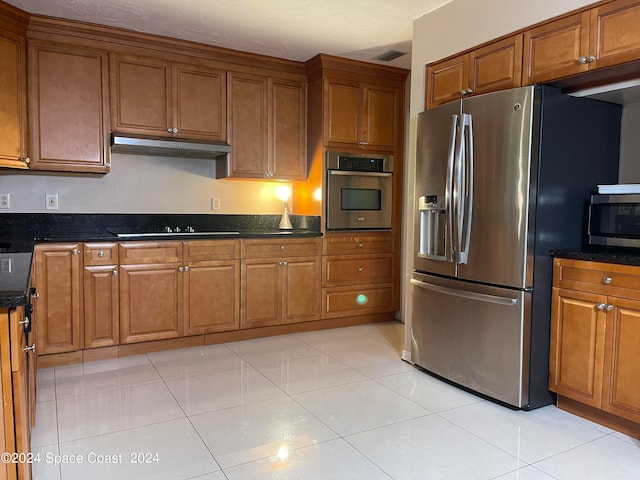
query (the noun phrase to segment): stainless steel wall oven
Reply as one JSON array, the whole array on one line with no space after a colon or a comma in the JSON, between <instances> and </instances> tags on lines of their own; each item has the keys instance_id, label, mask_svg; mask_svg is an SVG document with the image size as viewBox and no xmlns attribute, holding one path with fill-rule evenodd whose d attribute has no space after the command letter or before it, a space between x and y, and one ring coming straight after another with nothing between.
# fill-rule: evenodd
<instances>
[{"instance_id":1,"label":"stainless steel wall oven","mask_svg":"<svg viewBox=\"0 0 640 480\"><path fill-rule=\"evenodd\" d=\"M329 150L326 154L326 183L327 187L326 210L326 226L328 230L375 229L391 229L392 212L393 157L389 155L362 153L342 153Z\"/></svg>"}]
</instances>

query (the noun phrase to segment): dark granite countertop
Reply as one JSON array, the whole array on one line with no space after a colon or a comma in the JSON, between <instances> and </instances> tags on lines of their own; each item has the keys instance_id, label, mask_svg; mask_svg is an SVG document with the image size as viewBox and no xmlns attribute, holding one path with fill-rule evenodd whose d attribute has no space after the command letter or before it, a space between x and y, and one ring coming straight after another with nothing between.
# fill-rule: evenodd
<instances>
[{"instance_id":1,"label":"dark granite countertop","mask_svg":"<svg viewBox=\"0 0 640 480\"><path fill-rule=\"evenodd\" d=\"M291 215L293 230L279 230L280 215L243 215L149 214L0 214L0 291L0 308L8 308L27 304L33 248L36 243L51 242L112 242L154 240L199 240L243 238L321 237L320 217ZM182 232L178 234L159 233L167 226L173 229L179 226ZM187 227L193 227L194 232L186 232Z\"/></svg>"},{"instance_id":2,"label":"dark granite countertop","mask_svg":"<svg viewBox=\"0 0 640 480\"><path fill-rule=\"evenodd\" d=\"M588 261L610 263L636 266L640 265L640 250L617 248L612 248L605 249L589 248L581 250L555 251L550 252L550 255L554 257Z\"/></svg>"},{"instance_id":3,"label":"dark granite countertop","mask_svg":"<svg viewBox=\"0 0 640 480\"><path fill-rule=\"evenodd\" d=\"M24 305L27 303L31 264L32 260L32 252L24 253L4 253L0 254L0 308L9 308Z\"/></svg>"}]
</instances>

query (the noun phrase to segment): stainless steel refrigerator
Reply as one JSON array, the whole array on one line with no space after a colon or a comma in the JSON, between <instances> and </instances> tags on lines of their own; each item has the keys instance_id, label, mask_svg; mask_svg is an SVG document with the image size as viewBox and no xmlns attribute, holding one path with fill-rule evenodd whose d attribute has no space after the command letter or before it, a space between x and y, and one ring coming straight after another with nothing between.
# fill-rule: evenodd
<instances>
[{"instance_id":1,"label":"stainless steel refrigerator","mask_svg":"<svg viewBox=\"0 0 640 480\"><path fill-rule=\"evenodd\" d=\"M549 250L580 248L583 242L585 204L597 184L617 182L621 106L562 94L558 89L544 86L530 86L468 98L425 111L418 116L416 183L416 209L412 283L412 357L416 365L446 380L506 404L527 410L552 403L555 399L547 389L552 262Z\"/></svg>"}]
</instances>

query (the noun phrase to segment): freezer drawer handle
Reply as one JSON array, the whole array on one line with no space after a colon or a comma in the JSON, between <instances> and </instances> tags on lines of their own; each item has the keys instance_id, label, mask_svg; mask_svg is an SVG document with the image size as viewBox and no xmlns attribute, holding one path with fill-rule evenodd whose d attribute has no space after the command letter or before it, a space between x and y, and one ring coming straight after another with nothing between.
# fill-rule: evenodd
<instances>
[{"instance_id":1,"label":"freezer drawer handle","mask_svg":"<svg viewBox=\"0 0 640 480\"><path fill-rule=\"evenodd\" d=\"M485 294L463 291L426 283L412 278L409 283L420 288L436 292L460 297L475 300L487 302L504 305L516 305L518 301L517 299Z\"/></svg>"}]
</instances>

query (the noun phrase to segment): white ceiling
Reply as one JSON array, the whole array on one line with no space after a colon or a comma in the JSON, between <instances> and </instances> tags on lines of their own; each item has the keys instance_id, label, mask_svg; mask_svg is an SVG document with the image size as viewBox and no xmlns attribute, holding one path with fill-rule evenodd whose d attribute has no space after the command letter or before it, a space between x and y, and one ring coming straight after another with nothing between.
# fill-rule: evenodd
<instances>
[{"instance_id":1,"label":"white ceiling","mask_svg":"<svg viewBox=\"0 0 640 480\"><path fill-rule=\"evenodd\" d=\"M373 59L391 49L409 53L411 48L413 20L453 0L170 0L4 0L30 13L66 18L189 40L217 46L300 61L304 61L319 53L323 53L407 68L411 66L410 53L389 62L380 62Z\"/></svg>"}]
</instances>

